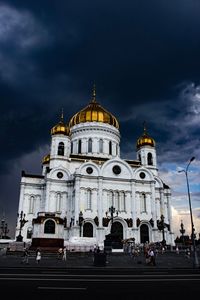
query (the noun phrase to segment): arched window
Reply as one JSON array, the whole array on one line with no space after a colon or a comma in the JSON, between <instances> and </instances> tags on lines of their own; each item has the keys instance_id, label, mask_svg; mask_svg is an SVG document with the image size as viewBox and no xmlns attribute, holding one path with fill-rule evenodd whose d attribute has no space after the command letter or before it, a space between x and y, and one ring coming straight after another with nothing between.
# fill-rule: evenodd
<instances>
[{"instance_id":1,"label":"arched window","mask_svg":"<svg viewBox=\"0 0 200 300\"><path fill-rule=\"evenodd\" d=\"M139 161L141 164L141 155L139 153L138 159L139 157Z\"/></svg>"},{"instance_id":2,"label":"arched window","mask_svg":"<svg viewBox=\"0 0 200 300\"><path fill-rule=\"evenodd\" d=\"M71 152L73 155L73 142L71 142Z\"/></svg>"},{"instance_id":3,"label":"arched window","mask_svg":"<svg viewBox=\"0 0 200 300\"><path fill-rule=\"evenodd\" d=\"M50 219L46 221L44 227L44 233L51 234L55 234L55 222L52 220Z\"/></svg>"},{"instance_id":4,"label":"arched window","mask_svg":"<svg viewBox=\"0 0 200 300\"><path fill-rule=\"evenodd\" d=\"M81 148L82 144L82 141L80 140L78 140L78 153L81 153L82 152L82 148L81 150L82 146Z\"/></svg>"},{"instance_id":5,"label":"arched window","mask_svg":"<svg viewBox=\"0 0 200 300\"><path fill-rule=\"evenodd\" d=\"M112 143L113 142L109 141L109 155L112 155Z\"/></svg>"},{"instance_id":6,"label":"arched window","mask_svg":"<svg viewBox=\"0 0 200 300\"><path fill-rule=\"evenodd\" d=\"M146 197L145 193L142 193L141 196L141 212L146 212Z\"/></svg>"},{"instance_id":7,"label":"arched window","mask_svg":"<svg viewBox=\"0 0 200 300\"><path fill-rule=\"evenodd\" d=\"M148 153L147 162L148 160L148 165L153 165L153 162L152 153Z\"/></svg>"},{"instance_id":8,"label":"arched window","mask_svg":"<svg viewBox=\"0 0 200 300\"><path fill-rule=\"evenodd\" d=\"M56 154L63 156L64 156L64 143L62 142L60 142L58 146L58 153Z\"/></svg>"},{"instance_id":9,"label":"arched window","mask_svg":"<svg viewBox=\"0 0 200 300\"><path fill-rule=\"evenodd\" d=\"M118 156L118 145L116 143L116 156Z\"/></svg>"},{"instance_id":10,"label":"arched window","mask_svg":"<svg viewBox=\"0 0 200 300\"><path fill-rule=\"evenodd\" d=\"M99 153L103 153L103 140L101 138L99 141Z\"/></svg>"},{"instance_id":11,"label":"arched window","mask_svg":"<svg viewBox=\"0 0 200 300\"><path fill-rule=\"evenodd\" d=\"M56 196L56 211L60 212L61 210L61 193L57 193Z\"/></svg>"},{"instance_id":12,"label":"arched window","mask_svg":"<svg viewBox=\"0 0 200 300\"><path fill-rule=\"evenodd\" d=\"M33 196L31 196L29 202L29 213L34 213L35 201L35 197Z\"/></svg>"},{"instance_id":13,"label":"arched window","mask_svg":"<svg viewBox=\"0 0 200 300\"><path fill-rule=\"evenodd\" d=\"M89 190L87 190L87 209L90 210L91 210L92 206L92 192L89 188Z\"/></svg>"},{"instance_id":14,"label":"arched window","mask_svg":"<svg viewBox=\"0 0 200 300\"><path fill-rule=\"evenodd\" d=\"M92 140L93 139L89 138L88 143L88 152L91 153L92 153Z\"/></svg>"}]
</instances>

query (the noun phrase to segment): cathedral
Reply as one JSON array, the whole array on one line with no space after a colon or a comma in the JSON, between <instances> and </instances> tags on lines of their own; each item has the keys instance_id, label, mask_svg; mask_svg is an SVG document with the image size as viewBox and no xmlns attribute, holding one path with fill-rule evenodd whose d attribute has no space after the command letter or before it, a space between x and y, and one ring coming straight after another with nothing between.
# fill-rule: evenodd
<instances>
[{"instance_id":1,"label":"cathedral","mask_svg":"<svg viewBox=\"0 0 200 300\"><path fill-rule=\"evenodd\" d=\"M68 124L65 124L62 112L59 123L51 128L51 139L49 153L42 159L42 171L40 175L28 174L22 170L16 234L16 238L20 236L25 241L36 247L49 246L61 246L75 242L85 244L90 242L102 247L107 236L110 236L113 241L123 241L131 238L137 243L155 242L164 241L169 245L174 244L174 236L172 230L171 201L171 194L169 186L165 184L159 176L157 165L156 146L154 139L148 133L145 126L135 145L136 156L135 160L120 158L120 133L118 120L114 115L106 110L96 99L96 92L94 87L91 99L88 105L72 116Z\"/></svg>"}]
</instances>

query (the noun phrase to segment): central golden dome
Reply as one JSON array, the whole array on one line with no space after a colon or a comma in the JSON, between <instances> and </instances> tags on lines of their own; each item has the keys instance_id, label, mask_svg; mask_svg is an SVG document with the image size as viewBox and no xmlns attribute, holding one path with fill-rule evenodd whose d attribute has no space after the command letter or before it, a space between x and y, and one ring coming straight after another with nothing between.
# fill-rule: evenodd
<instances>
[{"instance_id":1,"label":"central golden dome","mask_svg":"<svg viewBox=\"0 0 200 300\"><path fill-rule=\"evenodd\" d=\"M69 127L71 127L78 124L88 122L99 122L106 123L115 127L118 129L119 129L119 124L116 118L109 112L103 108L100 104L96 102L96 91L94 87L93 92L93 94L91 102L84 108L79 112L74 115L71 119L69 123Z\"/></svg>"}]
</instances>

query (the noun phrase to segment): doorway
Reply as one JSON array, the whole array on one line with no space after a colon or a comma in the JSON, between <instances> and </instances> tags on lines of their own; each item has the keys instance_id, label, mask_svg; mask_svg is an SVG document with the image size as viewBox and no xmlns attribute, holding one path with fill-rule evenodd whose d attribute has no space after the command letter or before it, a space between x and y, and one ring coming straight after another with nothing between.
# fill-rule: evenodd
<instances>
[{"instance_id":1,"label":"doorway","mask_svg":"<svg viewBox=\"0 0 200 300\"><path fill-rule=\"evenodd\" d=\"M87 222L88 223L84 223L83 230L83 237L93 237L93 225L91 223Z\"/></svg>"},{"instance_id":2,"label":"doorway","mask_svg":"<svg viewBox=\"0 0 200 300\"><path fill-rule=\"evenodd\" d=\"M111 227L111 231L110 238L112 242L112 248L115 249L121 249L123 246L122 242L123 238L123 227L121 223L119 222L114 222Z\"/></svg>"},{"instance_id":3,"label":"doorway","mask_svg":"<svg viewBox=\"0 0 200 300\"><path fill-rule=\"evenodd\" d=\"M149 229L147 225L146 224L142 224L140 227L140 242L143 243L149 242Z\"/></svg>"}]
</instances>

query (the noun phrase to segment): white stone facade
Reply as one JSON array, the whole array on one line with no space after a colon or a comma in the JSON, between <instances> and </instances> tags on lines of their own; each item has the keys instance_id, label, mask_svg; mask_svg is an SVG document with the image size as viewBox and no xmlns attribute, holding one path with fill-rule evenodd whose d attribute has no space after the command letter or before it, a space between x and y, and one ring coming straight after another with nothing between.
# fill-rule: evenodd
<instances>
[{"instance_id":1,"label":"white stone facade","mask_svg":"<svg viewBox=\"0 0 200 300\"><path fill-rule=\"evenodd\" d=\"M21 229L23 240L29 242L33 239L60 239L68 243L74 239L89 238L98 245L102 246L107 235L116 230L121 239L135 238L135 243L153 242L162 241L164 232L158 229L157 222L163 214L165 223L164 236L167 244L174 245L174 236L172 231L171 202L170 188L163 183L158 173L156 158L156 150L154 146L145 144L138 148L133 156L136 156L137 160L128 160L120 158L120 134L119 129L107 123L99 122L81 122L70 128L70 135L61 134L52 134L49 160L43 163L42 175L32 175L22 172L20 195L18 212L24 211L26 222ZM109 210L112 207L116 208L112 220ZM20 230L20 217L16 230L17 237ZM82 220L78 219L82 211ZM61 145L63 152L58 150Z\"/></svg>"}]
</instances>

